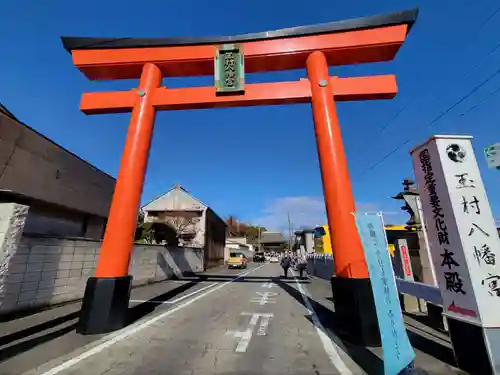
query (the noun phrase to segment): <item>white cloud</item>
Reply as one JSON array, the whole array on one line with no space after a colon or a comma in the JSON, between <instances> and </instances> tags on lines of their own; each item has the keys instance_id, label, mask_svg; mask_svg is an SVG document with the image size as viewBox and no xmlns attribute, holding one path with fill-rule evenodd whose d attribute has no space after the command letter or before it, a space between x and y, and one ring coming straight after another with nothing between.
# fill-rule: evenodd
<instances>
[{"instance_id":1,"label":"white cloud","mask_svg":"<svg viewBox=\"0 0 500 375\"><path fill-rule=\"evenodd\" d=\"M287 215L290 214L292 225L295 228L316 226L325 223L326 218L323 200L321 198L304 196L299 196L295 197L289 197L279 198L273 201L266 207L261 216L254 219L253 222L263 226L270 230L288 231L288 220Z\"/></svg>"},{"instance_id":2,"label":"white cloud","mask_svg":"<svg viewBox=\"0 0 500 375\"><path fill-rule=\"evenodd\" d=\"M324 201L322 197L297 196L295 197L285 197L276 199L268 204L260 216L254 218L251 222L265 227L269 230L288 232L288 212L290 215L293 229L298 229L302 227L306 227L310 228L327 223ZM373 203L357 203L357 212L381 211L381 207L377 204ZM389 215L400 215L400 212L396 212L384 211L384 216Z\"/></svg>"}]
</instances>

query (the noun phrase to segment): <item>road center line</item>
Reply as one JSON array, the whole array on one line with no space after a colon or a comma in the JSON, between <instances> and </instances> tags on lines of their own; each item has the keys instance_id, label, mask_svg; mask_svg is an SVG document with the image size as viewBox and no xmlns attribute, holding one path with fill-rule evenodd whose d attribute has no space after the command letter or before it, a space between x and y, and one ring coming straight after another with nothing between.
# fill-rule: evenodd
<instances>
[{"instance_id":1,"label":"road center line","mask_svg":"<svg viewBox=\"0 0 500 375\"><path fill-rule=\"evenodd\" d=\"M347 366L341 357L339 352L342 352L347 355L343 350L334 343L326 333L324 328L321 323L309 300L309 295L307 291L298 280L294 271L292 269L292 274L294 278L295 282L305 304L311 315L311 319L327 355L333 365L341 375L354 375L352 371Z\"/></svg>"},{"instance_id":2,"label":"road center line","mask_svg":"<svg viewBox=\"0 0 500 375\"><path fill-rule=\"evenodd\" d=\"M162 319L176 312L211 293L222 288L243 277L265 266L266 265L261 265L261 266L245 272L236 275L236 277L224 283L195 296L191 299L182 303L163 313L146 321L128 327L121 330L116 333L107 336L102 339L103 342L73 358L66 361L41 374L42 375L56 375L63 371L68 369L82 361L127 338L133 335Z\"/></svg>"}]
</instances>

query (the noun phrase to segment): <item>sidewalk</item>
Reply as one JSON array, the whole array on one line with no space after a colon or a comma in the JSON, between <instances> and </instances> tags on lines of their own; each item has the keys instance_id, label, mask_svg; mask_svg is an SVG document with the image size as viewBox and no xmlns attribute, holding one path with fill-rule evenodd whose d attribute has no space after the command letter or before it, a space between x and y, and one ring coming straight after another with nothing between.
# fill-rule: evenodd
<instances>
[{"instance_id":1,"label":"sidewalk","mask_svg":"<svg viewBox=\"0 0 500 375\"><path fill-rule=\"evenodd\" d=\"M451 343L447 335L431 328L410 317L405 315L404 317L410 341L414 348L416 355L415 366L425 371L430 375L463 375L466 374L456 368ZM373 373L374 369L382 370L382 348L372 348L356 347L344 341L336 335L342 328L335 326L335 310L332 296L330 281L310 276L311 283L307 285L307 289L311 298L311 303L328 335L334 341L341 347L368 373Z\"/></svg>"}]
</instances>

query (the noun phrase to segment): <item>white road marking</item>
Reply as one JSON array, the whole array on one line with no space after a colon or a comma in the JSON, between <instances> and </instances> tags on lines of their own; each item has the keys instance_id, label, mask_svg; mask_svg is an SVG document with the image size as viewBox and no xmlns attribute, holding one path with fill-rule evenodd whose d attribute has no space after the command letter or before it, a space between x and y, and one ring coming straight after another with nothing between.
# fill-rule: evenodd
<instances>
[{"instance_id":1,"label":"white road marking","mask_svg":"<svg viewBox=\"0 0 500 375\"><path fill-rule=\"evenodd\" d=\"M253 333L253 329L251 328L247 328L246 330L242 331L228 331L226 334L234 335L232 336L239 339L239 340L238 344L235 350L235 352L246 352L247 348L249 344Z\"/></svg>"},{"instance_id":2,"label":"white road marking","mask_svg":"<svg viewBox=\"0 0 500 375\"><path fill-rule=\"evenodd\" d=\"M272 304L276 303L276 301L274 297L278 295L278 293L270 292L265 292L263 293L257 292L255 293L261 297L254 297L249 301L252 303L258 303L259 305Z\"/></svg>"},{"instance_id":3,"label":"white road marking","mask_svg":"<svg viewBox=\"0 0 500 375\"><path fill-rule=\"evenodd\" d=\"M268 288L269 289L274 287L278 287L276 286L278 285L272 282L270 282L262 284L263 289L264 288Z\"/></svg>"},{"instance_id":4,"label":"white road marking","mask_svg":"<svg viewBox=\"0 0 500 375\"><path fill-rule=\"evenodd\" d=\"M167 301L163 301L135 300L130 300L130 302L142 303L146 303L167 304L174 304L183 300L187 298L212 287L216 285L216 283L212 283L204 287L182 296L172 300Z\"/></svg>"},{"instance_id":5,"label":"white road marking","mask_svg":"<svg viewBox=\"0 0 500 375\"><path fill-rule=\"evenodd\" d=\"M275 315L271 314L268 314L268 316L263 316L261 320L261 323L258 330L257 335L258 336L266 336L267 334L267 330L269 325L270 319Z\"/></svg>"},{"instance_id":6,"label":"white road marking","mask_svg":"<svg viewBox=\"0 0 500 375\"><path fill-rule=\"evenodd\" d=\"M256 326L259 320L259 318L263 318L261 320L261 323L263 320L267 320L266 326L269 322L270 318L274 317L274 313L255 313L243 312L239 315L247 316L251 316L251 319L249 324L252 326Z\"/></svg>"},{"instance_id":7,"label":"white road marking","mask_svg":"<svg viewBox=\"0 0 500 375\"><path fill-rule=\"evenodd\" d=\"M137 323L121 330L113 334L107 336L100 340L102 342L94 347L84 352L41 374L42 375L56 375L63 371L68 369L82 361L127 338L133 335L162 319L190 305L196 301L230 284L238 279L247 275L265 266L264 264L260 266L236 275L233 279L197 295L191 299L182 303L167 311L146 321Z\"/></svg>"},{"instance_id":8,"label":"white road marking","mask_svg":"<svg viewBox=\"0 0 500 375\"><path fill-rule=\"evenodd\" d=\"M340 352L341 352L348 356L344 351L333 342L326 333L324 328L321 323L309 300L309 295L307 291L298 280L294 271L291 271L298 289L306 306L310 313L311 318L326 353L333 365L341 375L354 375L340 356Z\"/></svg>"},{"instance_id":9,"label":"white road marking","mask_svg":"<svg viewBox=\"0 0 500 375\"><path fill-rule=\"evenodd\" d=\"M256 313L242 312L241 315L246 316L251 316L248 328L242 331L238 331L232 330L226 332L226 335L231 335L235 338L239 339L235 352L246 352L248 346L250 342L255 328L260 318L261 323L258 330L257 335L260 336L265 336L267 333L267 328L269 324L270 319L275 315L271 313Z\"/></svg>"}]
</instances>

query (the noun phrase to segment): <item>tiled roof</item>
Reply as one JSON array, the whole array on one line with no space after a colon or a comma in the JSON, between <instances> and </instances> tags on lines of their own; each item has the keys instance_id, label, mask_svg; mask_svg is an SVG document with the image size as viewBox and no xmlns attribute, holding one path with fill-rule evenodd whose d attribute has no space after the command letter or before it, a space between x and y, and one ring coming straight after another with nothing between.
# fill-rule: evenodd
<instances>
[{"instance_id":1,"label":"tiled roof","mask_svg":"<svg viewBox=\"0 0 500 375\"><path fill-rule=\"evenodd\" d=\"M260 242L264 244L267 243L285 243L287 242L282 233L278 232L262 232Z\"/></svg>"}]
</instances>

